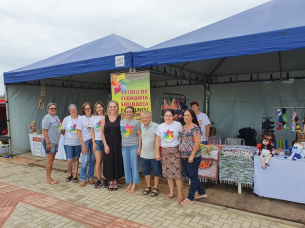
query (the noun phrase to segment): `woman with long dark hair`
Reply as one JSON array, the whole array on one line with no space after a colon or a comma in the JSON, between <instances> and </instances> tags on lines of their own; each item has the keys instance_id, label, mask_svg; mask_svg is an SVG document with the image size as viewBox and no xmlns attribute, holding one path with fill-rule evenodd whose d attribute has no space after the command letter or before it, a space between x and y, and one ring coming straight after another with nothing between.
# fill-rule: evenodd
<instances>
[{"instance_id":1,"label":"woman with long dark hair","mask_svg":"<svg viewBox=\"0 0 305 228\"><path fill-rule=\"evenodd\" d=\"M199 166L201 162L201 152L199 147L201 142L201 133L196 115L194 111L189 109L184 112L184 119L185 125L183 126L183 130L179 132L179 150L181 154L183 167L184 170L191 183L190 186L188 196L180 203L183 205L190 205L194 203L194 199L206 198L207 195L198 177L198 172ZM198 192L195 196L195 194L198 189Z\"/></svg>"}]
</instances>

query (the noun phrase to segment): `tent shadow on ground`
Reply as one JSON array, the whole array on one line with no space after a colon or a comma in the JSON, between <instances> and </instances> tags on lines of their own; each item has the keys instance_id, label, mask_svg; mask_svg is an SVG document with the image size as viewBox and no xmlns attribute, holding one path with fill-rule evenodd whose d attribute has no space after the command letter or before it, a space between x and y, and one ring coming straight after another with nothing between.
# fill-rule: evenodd
<instances>
[{"instance_id":1,"label":"tent shadow on ground","mask_svg":"<svg viewBox=\"0 0 305 228\"><path fill-rule=\"evenodd\" d=\"M237 189L237 185L219 184L214 184L207 182L209 183L202 183L207 192L208 198L200 201L207 203L243 211L286 220L305 224L305 204L301 204L282 200L260 197L253 193L253 188L242 188L242 194L238 194ZM5 159L6 161L26 164L45 168L46 158L33 156L30 152L14 156L13 159ZM66 173L67 171L66 161L62 160L54 160L54 170ZM159 188L161 194L168 194L169 192L166 178L162 177L161 176ZM138 189L144 189L146 185L144 177L141 172L140 175L141 181L138 185ZM184 181L184 189L183 193L186 198L189 188L188 181ZM119 182L125 188L126 185L123 177ZM152 178L152 187L153 185L153 176ZM175 191L175 195L177 196L177 191ZM5 158L0 158L1 161ZM141 165L140 167L140 173L141 171ZM150 197L149 195L144 197Z\"/></svg>"}]
</instances>

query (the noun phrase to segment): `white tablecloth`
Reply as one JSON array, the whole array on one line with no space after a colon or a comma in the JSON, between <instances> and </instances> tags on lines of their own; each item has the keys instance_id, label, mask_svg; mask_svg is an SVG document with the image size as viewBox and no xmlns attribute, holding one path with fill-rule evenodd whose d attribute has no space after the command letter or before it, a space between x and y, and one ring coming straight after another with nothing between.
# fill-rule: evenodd
<instances>
[{"instance_id":1,"label":"white tablecloth","mask_svg":"<svg viewBox=\"0 0 305 228\"><path fill-rule=\"evenodd\" d=\"M43 135L41 134L29 134L31 150L32 154L36 156L46 157L46 154L42 144ZM58 151L56 154L55 159L64 160L66 160L66 156L64 148L64 136L62 135L59 142Z\"/></svg>"},{"instance_id":2,"label":"white tablecloth","mask_svg":"<svg viewBox=\"0 0 305 228\"><path fill-rule=\"evenodd\" d=\"M302 159L294 161L288 160L281 157L272 157L269 163L271 165L263 169L261 168L262 164L259 156L255 156L254 161L255 168L254 171L254 193L260 196L290 201L300 203L305 203L305 196L304 192L305 186L305 159Z\"/></svg>"}]
</instances>

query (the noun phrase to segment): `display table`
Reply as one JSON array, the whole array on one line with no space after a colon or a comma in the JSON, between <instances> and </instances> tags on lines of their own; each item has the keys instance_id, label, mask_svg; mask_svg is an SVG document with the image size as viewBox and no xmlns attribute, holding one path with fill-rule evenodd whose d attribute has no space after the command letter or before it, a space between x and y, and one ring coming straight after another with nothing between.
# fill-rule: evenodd
<instances>
[{"instance_id":1,"label":"display table","mask_svg":"<svg viewBox=\"0 0 305 228\"><path fill-rule=\"evenodd\" d=\"M253 156L256 151L256 147L240 145L224 145L220 153L219 175L219 179L221 183L234 184L238 184L238 193L241 193L242 186L247 187L253 187L254 163Z\"/></svg>"},{"instance_id":2,"label":"display table","mask_svg":"<svg viewBox=\"0 0 305 228\"><path fill-rule=\"evenodd\" d=\"M46 157L46 153L44 147L43 149L42 143L43 135L41 134L29 134L30 142L31 149L32 155L37 156ZM64 160L66 160L66 156L64 148L64 136L62 135L59 142L58 151L56 154L55 159Z\"/></svg>"},{"instance_id":3,"label":"display table","mask_svg":"<svg viewBox=\"0 0 305 228\"><path fill-rule=\"evenodd\" d=\"M290 201L300 203L305 203L305 196L304 192L305 186L305 159L302 159L294 161L288 160L281 157L272 157L269 163L271 165L263 169L261 168L262 164L259 156L255 156L254 161L254 193L260 196Z\"/></svg>"}]
</instances>

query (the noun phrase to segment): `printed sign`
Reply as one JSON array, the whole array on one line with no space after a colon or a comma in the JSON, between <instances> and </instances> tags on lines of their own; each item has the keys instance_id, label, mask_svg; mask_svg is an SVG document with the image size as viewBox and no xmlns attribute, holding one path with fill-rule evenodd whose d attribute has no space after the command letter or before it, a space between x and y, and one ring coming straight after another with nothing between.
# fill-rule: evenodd
<instances>
[{"instance_id":1,"label":"printed sign","mask_svg":"<svg viewBox=\"0 0 305 228\"><path fill-rule=\"evenodd\" d=\"M120 55L122 56L115 56L115 67L121 67L125 66L125 60L124 55Z\"/></svg>"},{"instance_id":2,"label":"printed sign","mask_svg":"<svg viewBox=\"0 0 305 228\"><path fill-rule=\"evenodd\" d=\"M138 73L129 73L111 74L111 83L112 99L119 103L119 111L124 119L125 118L124 111L127 106L133 106L135 110L135 118L140 120L140 115L142 111L147 110L151 112L150 86L150 72L140 72Z\"/></svg>"}]
</instances>

